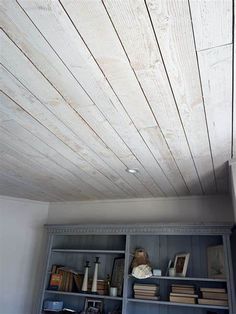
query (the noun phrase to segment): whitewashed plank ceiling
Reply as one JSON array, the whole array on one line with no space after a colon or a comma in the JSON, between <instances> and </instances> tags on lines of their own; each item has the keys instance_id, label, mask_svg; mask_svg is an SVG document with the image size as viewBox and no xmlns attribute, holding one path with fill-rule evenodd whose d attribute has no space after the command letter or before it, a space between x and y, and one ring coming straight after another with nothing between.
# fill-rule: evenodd
<instances>
[{"instance_id":1,"label":"whitewashed plank ceiling","mask_svg":"<svg viewBox=\"0 0 236 314\"><path fill-rule=\"evenodd\" d=\"M236 154L235 103L235 54L233 34L234 11L233 0L43 0L1 0L1 87L0 120L0 194L46 201L55 201L193 195L228 193L228 180L227 161ZM127 173L126 168L139 170L136 174Z\"/></svg>"}]
</instances>

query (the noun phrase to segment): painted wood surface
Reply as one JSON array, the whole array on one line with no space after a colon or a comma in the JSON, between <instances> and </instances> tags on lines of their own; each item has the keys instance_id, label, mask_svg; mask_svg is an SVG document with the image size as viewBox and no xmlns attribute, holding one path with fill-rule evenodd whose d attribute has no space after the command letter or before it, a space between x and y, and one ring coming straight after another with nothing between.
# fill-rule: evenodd
<instances>
[{"instance_id":1,"label":"painted wood surface","mask_svg":"<svg viewBox=\"0 0 236 314\"><path fill-rule=\"evenodd\" d=\"M235 128L232 124L236 115L232 107L235 85L232 69L233 61L232 28L232 0L191 1L165 0L86 1L60 0L27 0L11 1L3 0L0 5L1 23L2 102L0 106L1 131L4 135L1 150L3 154L1 174L0 193L43 200L76 200L116 198L172 196L220 193L228 193L227 161L235 150ZM140 171L134 176L126 172L126 168L135 168ZM45 168L44 178L37 170ZM51 187L51 176L55 176L53 185ZM31 176L24 174L25 168ZM14 157L19 154L19 161ZM10 158L6 159L6 151Z\"/></svg>"}]
</instances>

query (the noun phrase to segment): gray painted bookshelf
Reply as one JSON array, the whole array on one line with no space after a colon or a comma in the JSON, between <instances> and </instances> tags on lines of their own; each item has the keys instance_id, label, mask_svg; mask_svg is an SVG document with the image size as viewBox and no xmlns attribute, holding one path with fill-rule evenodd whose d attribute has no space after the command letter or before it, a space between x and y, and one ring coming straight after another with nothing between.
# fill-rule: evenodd
<instances>
[{"instance_id":1,"label":"gray painted bookshelf","mask_svg":"<svg viewBox=\"0 0 236 314\"><path fill-rule=\"evenodd\" d=\"M236 314L235 295L233 280L233 272L230 247L231 224L190 224L184 225L170 224L122 225L46 225L48 240L47 251L44 262L44 274L37 305L36 314L43 313L43 306L44 300L63 301L65 306L73 308L79 312L83 310L85 298L94 298L104 301L105 314L107 314L118 306L122 309L122 314L186 314L192 313L197 314L215 313L220 314ZM114 258L123 256L125 260L124 269L123 292L121 296L115 297L104 295L95 295L88 293L56 291L48 289L52 265L62 265L83 271L83 267L86 260L94 261L96 256L100 256L99 279L105 279L107 274L111 274ZM130 275L130 264L132 260L134 250L141 247L148 252L152 267L161 269L164 275L169 260L174 258L175 254L186 252L191 253L186 277L153 276L147 279L139 280ZM228 306L175 303L168 301L170 284L193 284L198 292L200 287L217 288L226 288L228 292ZM207 278L207 247L222 244L224 248L226 279ZM138 283L154 283L160 285L160 301L136 299L133 298L133 284ZM94 274L91 266L90 277Z\"/></svg>"}]
</instances>

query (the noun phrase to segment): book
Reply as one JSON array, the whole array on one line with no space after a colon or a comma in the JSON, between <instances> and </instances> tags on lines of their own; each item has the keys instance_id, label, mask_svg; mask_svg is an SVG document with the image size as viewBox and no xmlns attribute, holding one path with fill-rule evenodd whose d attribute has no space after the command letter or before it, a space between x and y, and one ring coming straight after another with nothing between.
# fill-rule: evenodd
<instances>
[{"instance_id":1,"label":"book","mask_svg":"<svg viewBox=\"0 0 236 314\"><path fill-rule=\"evenodd\" d=\"M219 300L207 299L199 298L198 301L199 304L208 305L213 305L226 306L228 305L228 301L226 300Z\"/></svg>"},{"instance_id":2,"label":"book","mask_svg":"<svg viewBox=\"0 0 236 314\"><path fill-rule=\"evenodd\" d=\"M57 270L58 271L63 270L61 271L68 272L72 273L76 275L80 273L78 271L74 269L69 267L61 266L58 265Z\"/></svg>"},{"instance_id":3,"label":"book","mask_svg":"<svg viewBox=\"0 0 236 314\"><path fill-rule=\"evenodd\" d=\"M205 299L223 300L228 300L228 294L226 293L210 292L202 292L202 297Z\"/></svg>"},{"instance_id":4,"label":"book","mask_svg":"<svg viewBox=\"0 0 236 314\"><path fill-rule=\"evenodd\" d=\"M155 289L159 286L158 285L152 284L134 284L134 288L139 289L146 289L150 290Z\"/></svg>"},{"instance_id":5,"label":"book","mask_svg":"<svg viewBox=\"0 0 236 314\"><path fill-rule=\"evenodd\" d=\"M198 298L198 295L196 294L190 294L176 293L171 292L170 295L171 296L176 296L185 297L194 298Z\"/></svg>"},{"instance_id":6,"label":"book","mask_svg":"<svg viewBox=\"0 0 236 314\"><path fill-rule=\"evenodd\" d=\"M171 296L170 294L169 298L170 302L181 303L191 304L195 304L196 302L196 298L192 297L187 297L175 296Z\"/></svg>"},{"instance_id":7,"label":"book","mask_svg":"<svg viewBox=\"0 0 236 314\"><path fill-rule=\"evenodd\" d=\"M134 295L134 298L139 299L154 300L160 300L160 296L148 296L138 295Z\"/></svg>"},{"instance_id":8,"label":"book","mask_svg":"<svg viewBox=\"0 0 236 314\"><path fill-rule=\"evenodd\" d=\"M177 289L172 288L172 292L175 293L181 293L185 294L194 295L195 293L195 291L194 290L184 289L179 289L175 288Z\"/></svg>"},{"instance_id":9,"label":"book","mask_svg":"<svg viewBox=\"0 0 236 314\"><path fill-rule=\"evenodd\" d=\"M82 287L83 277L83 276L79 274L77 275L73 274L73 276L76 288L77 288L77 291L80 291Z\"/></svg>"},{"instance_id":10,"label":"book","mask_svg":"<svg viewBox=\"0 0 236 314\"><path fill-rule=\"evenodd\" d=\"M159 291L152 291L138 290L134 290L134 293L148 295L154 295Z\"/></svg>"},{"instance_id":11,"label":"book","mask_svg":"<svg viewBox=\"0 0 236 314\"><path fill-rule=\"evenodd\" d=\"M53 274L55 273L51 274L49 286L49 290L59 290L60 285L62 280L62 275L58 274Z\"/></svg>"},{"instance_id":12,"label":"book","mask_svg":"<svg viewBox=\"0 0 236 314\"><path fill-rule=\"evenodd\" d=\"M200 291L203 292L213 292L222 293L226 293L226 289L224 288L200 288Z\"/></svg>"}]
</instances>

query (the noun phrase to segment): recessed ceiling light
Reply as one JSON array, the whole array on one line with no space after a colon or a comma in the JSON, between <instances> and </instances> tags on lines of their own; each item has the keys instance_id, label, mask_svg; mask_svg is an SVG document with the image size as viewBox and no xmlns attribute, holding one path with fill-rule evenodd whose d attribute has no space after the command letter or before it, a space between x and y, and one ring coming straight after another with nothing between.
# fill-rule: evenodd
<instances>
[{"instance_id":1,"label":"recessed ceiling light","mask_svg":"<svg viewBox=\"0 0 236 314\"><path fill-rule=\"evenodd\" d=\"M131 174L135 174L139 172L139 170L137 169L133 169L127 168L126 171Z\"/></svg>"}]
</instances>

